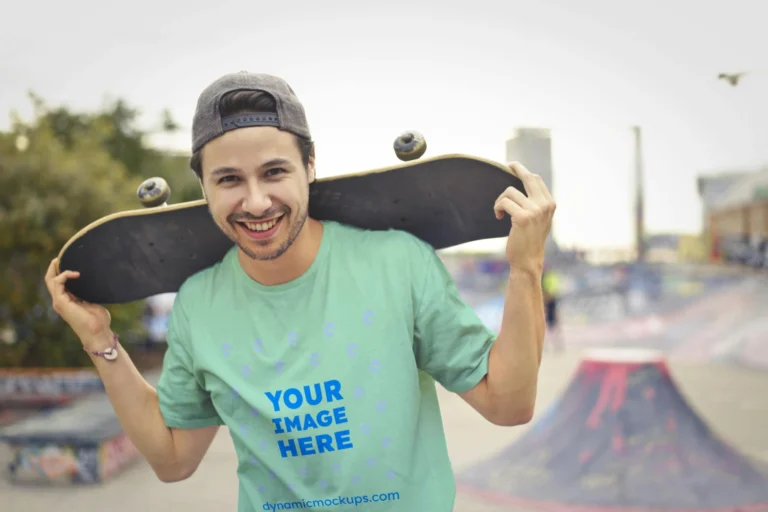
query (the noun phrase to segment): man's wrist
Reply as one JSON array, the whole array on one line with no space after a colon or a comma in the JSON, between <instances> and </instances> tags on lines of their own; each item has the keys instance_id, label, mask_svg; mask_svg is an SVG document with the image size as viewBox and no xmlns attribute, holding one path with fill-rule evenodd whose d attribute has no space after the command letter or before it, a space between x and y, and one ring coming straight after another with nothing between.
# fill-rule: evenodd
<instances>
[{"instance_id":1,"label":"man's wrist","mask_svg":"<svg viewBox=\"0 0 768 512\"><path fill-rule=\"evenodd\" d=\"M532 265L523 266L517 265L511 265L509 271L509 279L513 281L522 279L529 280L527 279L540 280L543 273L543 265Z\"/></svg>"},{"instance_id":2,"label":"man's wrist","mask_svg":"<svg viewBox=\"0 0 768 512\"><path fill-rule=\"evenodd\" d=\"M110 331L94 336L86 341L84 339L83 347L85 351L92 354L95 353L102 353L111 349L116 346L117 337L110 329Z\"/></svg>"}]
</instances>

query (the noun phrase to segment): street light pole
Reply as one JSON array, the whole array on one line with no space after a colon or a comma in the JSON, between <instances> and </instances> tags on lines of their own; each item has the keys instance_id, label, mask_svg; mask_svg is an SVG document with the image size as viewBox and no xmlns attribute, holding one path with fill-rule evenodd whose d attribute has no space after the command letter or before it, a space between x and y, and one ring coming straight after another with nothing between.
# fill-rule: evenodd
<instances>
[{"instance_id":1,"label":"street light pole","mask_svg":"<svg viewBox=\"0 0 768 512\"><path fill-rule=\"evenodd\" d=\"M635 125L633 128L635 150L634 161L635 167L634 171L635 189L635 228L636 262L644 262L646 258L646 245L644 223L644 174L642 148L642 135L640 126Z\"/></svg>"}]
</instances>

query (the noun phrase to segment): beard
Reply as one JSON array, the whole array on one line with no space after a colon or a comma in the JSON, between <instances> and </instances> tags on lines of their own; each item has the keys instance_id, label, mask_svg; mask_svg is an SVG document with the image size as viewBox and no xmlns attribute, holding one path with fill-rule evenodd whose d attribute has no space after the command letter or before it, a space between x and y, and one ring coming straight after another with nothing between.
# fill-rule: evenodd
<instances>
[{"instance_id":1,"label":"beard","mask_svg":"<svg viewBox=\"0 0 768 512\"><path fill-rule=\"evenodd\" d=\"M232 214L227 217L225 226L218 224L220 228L229 239L247 256L253 260L266 261L277 259L285 253L293 244L300 233L308 217L308 207L302 208L297 214L295 218L291 218L291 209L284 205L279 210L265 214L261 218L270 218L280 213L284 214L279 222L286 224L279 229L287 229L287 235L277 248L267 253L255 251L251 246L256 245L267 246L274 243L274 240L260 242L251 240L246 242L237 234L236 222L259 222L260 218L256 218L252 216L239 214Z\"/></svg>"}]
</instances>

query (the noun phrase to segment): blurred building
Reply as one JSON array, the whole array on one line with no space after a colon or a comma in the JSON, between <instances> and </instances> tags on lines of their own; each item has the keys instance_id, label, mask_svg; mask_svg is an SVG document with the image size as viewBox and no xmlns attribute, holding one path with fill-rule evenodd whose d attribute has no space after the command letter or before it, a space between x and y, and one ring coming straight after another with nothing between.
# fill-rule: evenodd
<instances>
[{"instance_id":1,"label":"blurred building","mask_svg":"<svg viewBox=\"0 0 768 512\"><path fill-rule=\"evenodd\" d=\"M750 172L732 172L700 177L698 181L698 189L703 205L703 227L704 235L708 242L709 260L747 264L754 267L768 267L768 167Z\"/></svg>"},{"instance_id":2,"label":"blurred building","mask_svg":"<svg viewBox=\"0 0 768 512\"><path fill-rule=\"evenodd\" d=\"M646 235L644 243L646 252L645 261L649 263L699 263L707 260L707 250L702 236L694 234L684 233L661 233Z\"/></svg>"},{"instance_id":3,"label":"blurred building","mask_svg":"<svg viewBox=\"0 0 768 512\"><path fill-rule=\"evenodd\" d=\"M555 195L553 183L552 152L552 145L551 130L544 128L522 127L514 130L511 136L506 142L506 162L516 161L520 162L533 172L541 176L548 189ZM554 235L554 227L547 241L546 249L548 254L555 253L559 251Z\"/></svg>"}]
</instances>

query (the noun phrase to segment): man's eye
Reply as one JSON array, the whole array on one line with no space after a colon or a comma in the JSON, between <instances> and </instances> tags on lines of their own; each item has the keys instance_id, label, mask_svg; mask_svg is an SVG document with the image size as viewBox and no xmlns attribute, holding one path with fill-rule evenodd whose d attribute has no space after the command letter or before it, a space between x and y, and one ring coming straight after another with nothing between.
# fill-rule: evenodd
<instances>
[{"instance_id":1,"label":"man's eye","mask_svg":"<svg viewBox=\"0 0 768 512\"><path fill-rule=\"evenodd\" d=\"M266 173L267 176L274 176L286 172L284 168L271 168L273 169L269 169Z\"/></svg>"},{"instance_id":2,"label":"man's eye","mask_svg":"<svg viewBox=\"0 0 768 512\"><path fill-rule=\"evenodd\" d=\"M230 175L231 176L225 176L221 178L218 182L219 183L233 182L238 179L238 178L239 177Z\"/></svg>"}]
</instances>

